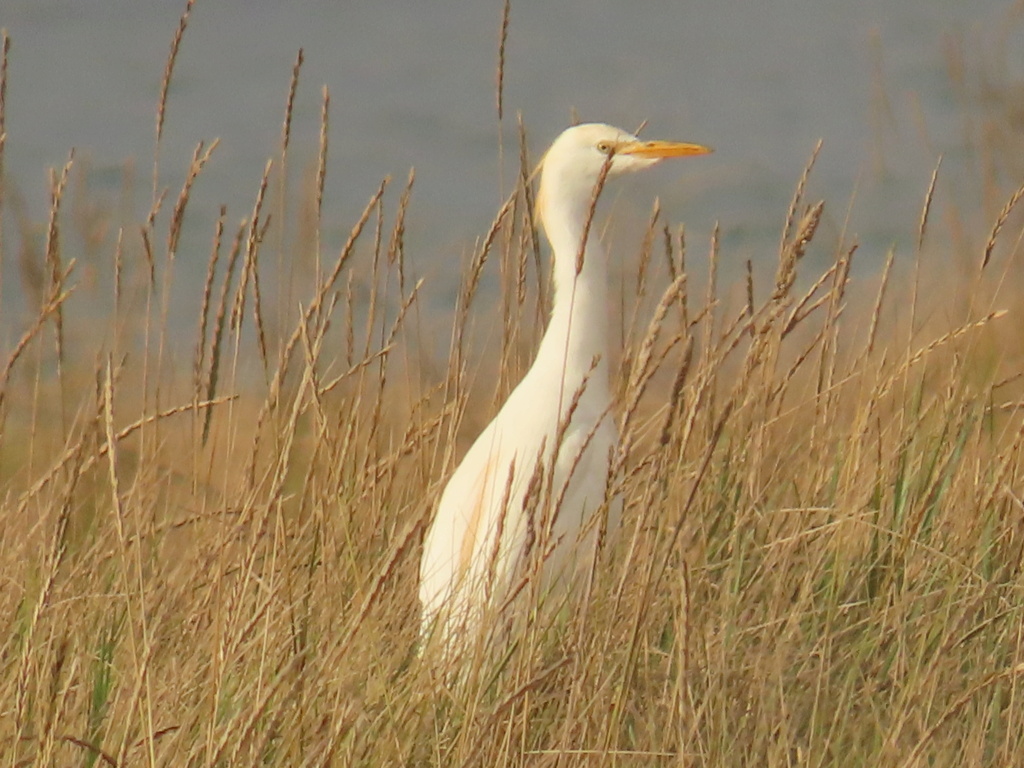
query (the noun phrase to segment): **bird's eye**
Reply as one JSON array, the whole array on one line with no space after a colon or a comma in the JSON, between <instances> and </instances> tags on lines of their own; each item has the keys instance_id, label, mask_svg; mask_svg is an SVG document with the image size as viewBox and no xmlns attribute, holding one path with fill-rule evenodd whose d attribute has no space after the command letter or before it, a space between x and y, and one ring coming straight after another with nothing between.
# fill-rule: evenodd
<instances>
[{"instance_id":1,"label":"bird's eye","mask_svg":"<svg viewBox=\"0 0 1024 768\"><path fill-rule=\"evenodd\" d=\"M613 148L613 144L608 141L599 141L596 146L599 152L606 155L611 154Z\"/></svg>"}]
</instances>

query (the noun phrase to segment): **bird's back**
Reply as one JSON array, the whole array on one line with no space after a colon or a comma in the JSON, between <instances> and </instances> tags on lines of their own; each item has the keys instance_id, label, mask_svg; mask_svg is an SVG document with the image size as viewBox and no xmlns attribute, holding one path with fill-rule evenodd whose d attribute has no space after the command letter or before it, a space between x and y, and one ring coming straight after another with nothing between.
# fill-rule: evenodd
<instances>
[{"instance_id":1,"label":"bird's back","mask_svg":"<svg viewBox=\"0 0 1024 768\"><path fill-rule=\"evenodd\" d=\"M608 389L603 380L589 380L564 430L557 427L570 408L573 393L537 400L535 393L551 383L540 380L552 373L535 366L509 397L499 413L472 445L442 494L434 521L425 540L420 579L424 636L429 635L440 620L440 633L449 644L463 625L476 626L489 606L501 605L528 546L543 557L545 582L564 576L574 553L591 549L594 534L588 533L579 547L580 532L604 499L609 455L615 434L606 406ZM545 520L551 520L549 537L543 529Z\"/></svg>"}]
</instances>

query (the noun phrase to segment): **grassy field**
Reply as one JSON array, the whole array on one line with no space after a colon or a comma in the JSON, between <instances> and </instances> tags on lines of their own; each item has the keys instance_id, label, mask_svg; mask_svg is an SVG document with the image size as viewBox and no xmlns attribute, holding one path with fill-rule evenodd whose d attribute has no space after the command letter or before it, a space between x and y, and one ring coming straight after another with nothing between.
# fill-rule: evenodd
<instances>
[{"instance_id":1,"label":"grassy field","mask_svg":"<svg viewBox=\"0 0 1024 768\"><path fill-rule=\"evenodd\" d=\"M942 169L922 198L915 252L893 257L871 278L851 280L855 243L838 241L830 264L816 272L801 258L813 243L822 209L798 180L792 210L778 212L781 236L771 285L718 283L718 243L685 246L681 227L653 212L647 234L624 263L616 416L623 436L615 482L625 504L625 530L604 552L595 585L553 623L527 620L500 648L465 659L465 674L444 680L417 657L416 578L420 540L445 477L527 365L543 326L548 274L533 225L527 173L465 265L449 357L440 363L431 356L438 323L420 312L420 284L405 268L404 219L410 186L384 183L340 250L324 245L323 181L329 150L326 140L299 189L288 188L289 124L302 61L298 60L279 147L246 221L217 219L203 291L182 297L174 278L191 188L213 147L199 147L182 187L164 190L158 157L176 41L157 109L152 211L100 229L76 160L55 172L44 249L12 253L10 236L0 241L5 280L21 280L34 311L0 355L0 765L322 766L1009 766L1024 758L1024 471L1021 452L1024 381L1019 195L996 174L986 176L983 199L954 206L943 194ZM1013 113L980 112L979 154L1013 175ZM484 269L501 276L500 303L472 302ZM0 200L0 234L24 223ZM195 309L185 332L167 319L184 305ZM324 137L330 108L323 92Z\"/></svg>"}]
</instances>

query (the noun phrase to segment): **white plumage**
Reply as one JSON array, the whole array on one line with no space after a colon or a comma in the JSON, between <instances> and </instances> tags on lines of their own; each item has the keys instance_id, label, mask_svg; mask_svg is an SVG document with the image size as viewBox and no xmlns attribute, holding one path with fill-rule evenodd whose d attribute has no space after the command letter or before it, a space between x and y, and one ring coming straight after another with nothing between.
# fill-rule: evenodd
<instances>
[{"instance_id":1,"label":"white plumage","mask_svg":"<svg viewBox=\"0 0 1024 768\"><path fill-rule=\"evenodd\" d=\"M423 639L437 638L450 650L473 638L487 612L503 604L527 547L544 555L544 582L572 578L579 563L590 561L600 525L593 518L605 499L610 459L617 437L610 406L607 354L607 262L596 236L585 236L596 190L602 178L650 167L663 158L709 153L700 145L641 140L627 132L601 123L572 126L558 137L542 160L537 210L552 250L555 290L551 317L532 366L469 450L447 484L425 541L420 573ZM543 520L551 521L546 534Z\"/></svg>"}]
</instances>

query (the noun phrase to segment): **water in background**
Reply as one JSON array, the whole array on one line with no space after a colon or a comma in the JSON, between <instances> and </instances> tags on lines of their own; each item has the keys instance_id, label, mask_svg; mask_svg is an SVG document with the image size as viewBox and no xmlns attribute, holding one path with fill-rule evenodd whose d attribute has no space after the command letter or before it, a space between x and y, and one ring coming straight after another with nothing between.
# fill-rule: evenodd
<instances>
[{"instance_id":1,"label":"water in background","mask_svg":"<svg viewBox=\"0 0 1024 768\"><path fill-rule=\"evenodd\" d=\"M219 137L222 143L194 191L175 279L200 285L218 207L224 203L233 222L248 214L265 161L277 153L287 87L298 48L306 50L293 132L296 165L314 162L318 142L320 86L329 85L332 101L326 223L331 240L341 239L385 174L402 182L413 165L417 176L406 237L409 254L436 308L450 307L462 259L496 212L516 154L515 115L522 113L536 157L570 120L570 114L631 128L647 120L646 135L712 144L717 154L666 166L624 186L618 205L642 219L657 194L669 221L686 221L691 242L705 240L718 220L727 260L771 260L794 185L818 138L825 140L810 194L828 201L829 227L837 233L855 194L848 230L862 243L862 261L878 265L890 247L910 244L927 182L940 152L953 175L964 159L963 105L955 96L943 55L951 37L983 42L1010 10L1010 0L789 0L757 4L745 0L513 2L505 68L505 169L501 169L494 89L501 2L456 3L199 0L185 36L171 88L161 163L173 198L197 141ZM126 160L135 160L140 212L148 207L155 107L168 46L185 3L166 0L3 0L0 21L12 38L7 106L6 181L31 219L46 222L48 166L61 166L72 146L90 164L92 189L118 199ZM8 214L2 296L3 338L9 340L21 289L14 257L19 232Z\"/></svg>"}]
</instances>

